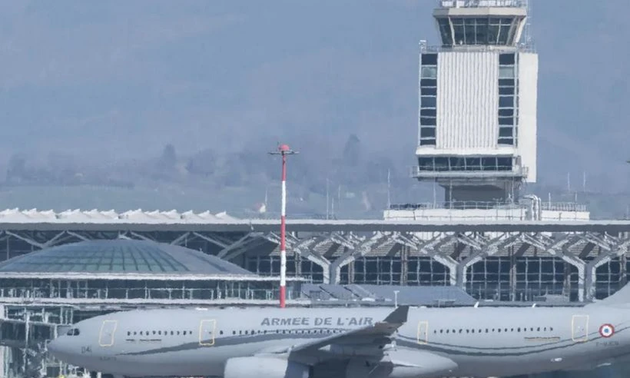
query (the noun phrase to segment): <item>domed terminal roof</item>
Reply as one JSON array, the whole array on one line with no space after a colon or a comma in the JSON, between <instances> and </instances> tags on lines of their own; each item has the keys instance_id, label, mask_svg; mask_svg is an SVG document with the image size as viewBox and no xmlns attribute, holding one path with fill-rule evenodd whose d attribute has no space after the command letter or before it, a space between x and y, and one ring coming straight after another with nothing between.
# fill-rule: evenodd
<instances>
[{"instance_id":1,"label":"domed terminal roof","mask_svg":"<svg viewBox=\"0 0 630 378\"><path fill-rule=\"evenodd\" d=\"M119 273L185 275L240 275L255 275L238 266L214 256L179 246L148 241L130 240L118 239L120 240L107 240L87 241L53 247L13 258L0 264L0 273L103 273Z\"/></svg>"}]
</instances>

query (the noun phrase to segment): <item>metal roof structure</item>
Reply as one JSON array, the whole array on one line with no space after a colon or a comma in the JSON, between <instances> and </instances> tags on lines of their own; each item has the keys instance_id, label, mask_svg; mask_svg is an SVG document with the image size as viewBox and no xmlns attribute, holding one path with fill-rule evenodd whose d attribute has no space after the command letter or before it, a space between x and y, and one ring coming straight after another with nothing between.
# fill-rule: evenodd
<instances>
[{"instance_id":1,"label":"metal roof structure","mask_svg":"<svg viewBox=\"0 0 630 378\"><path fill-rule=\"evenodd\" d=\"M237 219L224 213L214 214L207 211L202 213L169 211L148 211L136 210L123 212L90 210L68 210L63 212L12 209L0 211L0 230L61 231L71 229L75 231L146 231L233 232L275 232L279 226L279 220L271 219ZM287 219L287 231L296 232L480 232L630 232L630 220L548 221L544 220L484 221L464 221L460 220L444 221L392 221L373 219L359 220Z\"/></svg>"},{"instance_id":2,"label":"metal roof structure","mask_svg":"<svg viewBox=\"0 0 630 378\"><path fill-rule=\"evenodd\" d=\"M459 306L474 305L477 301L462 289L454 286L412 286L390 285L353 285L303 284L301 289L304 296L311 300L313 304L325 302L326 303L348 304L375 305L395 304L417 306L455 305Z\"/></svg>"},{"instance_id":3,"label":"metal roof structure","mask_svg":"<svg viewBox=\"0 0 630 378\"><path fill-rule=\"evenodd\" d=\"M7 273L20 273L23 277L40 273L65 274L87 274L91 276L101 274L133 274L158 276L168 275L235 276L256 276L249 271L227 261L198 251L175 245L141 240L120 240L102 240L86 241L62 245L45 249L10 259L0 264L0 276Z\"/></svg>"}]
</instances>

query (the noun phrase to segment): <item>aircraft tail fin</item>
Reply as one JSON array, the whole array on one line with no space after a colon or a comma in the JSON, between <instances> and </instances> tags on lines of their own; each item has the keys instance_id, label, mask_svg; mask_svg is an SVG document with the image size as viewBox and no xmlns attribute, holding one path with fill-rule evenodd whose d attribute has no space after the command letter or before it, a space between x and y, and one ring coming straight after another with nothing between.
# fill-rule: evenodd
<instances>
[{"instance_id":1,"label":"aircraft tail fin","mask_svg":"<svg viewBox=\"0 0 630 378\"><path fill-rule=\"evenodd\" d=\"M593 303L593 305L630 305L630 284L627 284L619 290L612 295L600 301Z\"/></svg>"}]
</instances>

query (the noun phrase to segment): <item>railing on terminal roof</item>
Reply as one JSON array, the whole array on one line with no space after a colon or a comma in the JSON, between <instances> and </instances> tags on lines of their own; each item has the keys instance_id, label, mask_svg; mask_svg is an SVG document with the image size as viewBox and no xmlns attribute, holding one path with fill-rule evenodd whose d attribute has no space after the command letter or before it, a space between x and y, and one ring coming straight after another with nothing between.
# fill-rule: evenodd
<instances>
[{"instance_id":1,"label":"railing on terminal roof","mask_svg":"<svg viewBox=\"0 0 630 378\"><path fill-rule=\"evenodd\" d=\"M583 204L580 204L572 202L559 202L555 203L545 202L541 202L541 209L548 211L567 211L574 212L579 211L583 212L587 211L587 206Z\"/></svg>"},{"instance_id":2,"label":"railing on terminal roof","mask_svg":"<svg viewBox=\"0 0 630 378\"><path fill-rule=\"evenodd\" d=\"M528 0L438 0L438 6L444 8L468 8L491 7L507 7L528 8Z\"/></svg>"},{"instance_id":3,"label":"railing on terminal roof","mask_svg":"<svg viewBox=\"0 0 630 378\"><path fill-rule=\"evenodd\" d=\"M514 209L525 208L526 206L521 204L513 203L490 202L486 201L446 201L448 202L423 203L393 204L389 206L389 210L422 210L445 209L464 209L487 210L500 208L505 209Z\"/></svg>"},{"instance_id":4,"label":"railing on terminal roof","mask_svg":"<svg viewBox=\"0 0 630 378\"><path fill-rule=\"evenodd\" d=\"M389 206L388 210L422 210L445 209L455 209L459 210L463 209L478 210L511 209L525 209L529 207L528 200L521 203L508 202L510 203L495 201L496 202L486 201L449 201L445 202L393 204ZM541 205L542 210L549 211L585 212L588 210L586 205L570 202L561 202L555 203L543 202Z\"/></svg>"}]
</instances>

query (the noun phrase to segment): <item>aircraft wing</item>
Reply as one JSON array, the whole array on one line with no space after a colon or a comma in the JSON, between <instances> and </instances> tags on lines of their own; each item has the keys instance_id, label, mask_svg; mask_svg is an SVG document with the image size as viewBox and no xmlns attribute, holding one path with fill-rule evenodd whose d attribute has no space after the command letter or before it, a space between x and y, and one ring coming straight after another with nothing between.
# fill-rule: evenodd
<instances>
[{"instance_id":1,"label":"aircraft wing","mask_svg":"<svg viewBox=\"0 0 630 378\"><path fill-rule=\"evenodd\" d=\"M355 329L342 333L296 345L288 349L289 358L295 360L300 360L309 359L309 357L319 357L332 354L338 357L347 356L373 356L382 355L384 351L384 347L392 341L397 331L407 320L409 306L400 306L391 313L383 320L370 325Z\"/></svg>"}]
</instances>

